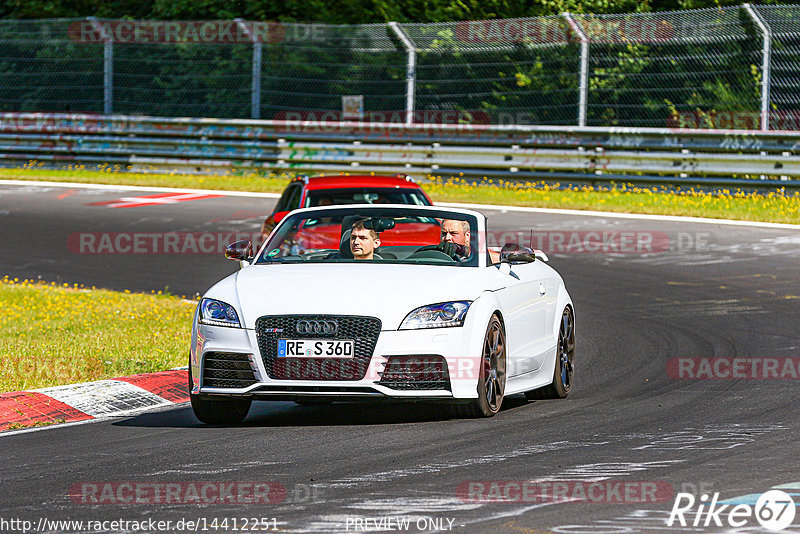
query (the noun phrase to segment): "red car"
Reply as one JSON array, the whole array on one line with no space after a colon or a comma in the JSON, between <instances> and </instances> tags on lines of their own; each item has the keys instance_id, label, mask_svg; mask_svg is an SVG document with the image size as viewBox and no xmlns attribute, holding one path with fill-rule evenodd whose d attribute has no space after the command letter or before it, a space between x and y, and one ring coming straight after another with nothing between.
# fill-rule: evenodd
<instances>
[{"instance_id":1,"label":"red car","mask_svg":"<svg viewBox=\"0 0 800 534\"><path fill-rule=\"evenodd\" d=\"M410 176L400 174L393 176L380 175L332 176L319 176L313 177L299 176L291 181L279 199L272 214L265 219L261 229L262 239L271 232L272 228L291 211L303 207L312 207L326 205L355 204L393 204L432 205L430 198Z\"/></svg>"}]
</instances>

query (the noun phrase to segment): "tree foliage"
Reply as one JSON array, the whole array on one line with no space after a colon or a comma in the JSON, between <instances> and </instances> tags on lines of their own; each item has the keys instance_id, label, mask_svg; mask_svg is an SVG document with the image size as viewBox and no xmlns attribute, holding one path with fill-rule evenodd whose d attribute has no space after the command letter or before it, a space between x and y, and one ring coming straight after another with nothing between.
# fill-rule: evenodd
<instances>
[{"instance_id":1,"label":"tree foliage","mask_svg":"<svg viewBox=\"0 0 800 534\"><path fill-rule=\"evenodd\" d=\"M321 22L335 24L381 23L390 21L405 22L439 22L527 17L558 14L566 11L576 13L608 13L641 12L705 8L741 4L739 0L621 0L365 0L357 2L349 0L176 0L35 0L2 0L0 4L0 17L13 19L77 17L121 18L167 20L223 20L239 17L249 20L264 20L288 22ZM759 3L791 3L768 1Z\"/></svg>"}]
</instances>

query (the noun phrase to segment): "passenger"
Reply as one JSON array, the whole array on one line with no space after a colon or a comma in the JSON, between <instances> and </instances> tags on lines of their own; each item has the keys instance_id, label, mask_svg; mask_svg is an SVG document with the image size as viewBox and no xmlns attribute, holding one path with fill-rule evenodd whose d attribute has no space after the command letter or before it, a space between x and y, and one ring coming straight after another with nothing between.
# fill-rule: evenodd
<instances>
[{"instance_id":1,"label":"passenger","mask_svg":"<svg viewBox=\"0 0 800 534\"><path fill-rule=\"evenodd\" d=\"M350 237L350 248L354 258L358 260L368 260L377 259L374 254L376 249L380 246L380 240L377 232L372 229L365 228L364 220L360 220L353 224Z\"/></svg>"}]
</instances>

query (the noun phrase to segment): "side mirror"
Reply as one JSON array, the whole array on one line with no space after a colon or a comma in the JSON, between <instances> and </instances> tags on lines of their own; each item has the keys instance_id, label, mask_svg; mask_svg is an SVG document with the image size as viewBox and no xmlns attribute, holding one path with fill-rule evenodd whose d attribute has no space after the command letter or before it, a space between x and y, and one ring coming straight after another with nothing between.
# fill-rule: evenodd
<instances>
[{"instance_id":1,"label":"side mirror","mask_svg":"<svg viewBox=\"0 0 800 534\"><path fill-rule=\"evenodd\" d=\"M228 245L226 249L225 256L227 259L235 261L251 261L254 257L254 253L252 243L246 240L241 240Z\"/></svg>"},{"instance_id":2,"label":"side mirror","mask_svg":"<svg viewBox=\"0 0 800 534\"><path fill-rule=\"evenodd\" d=\"M506 243L502 248L500 252L500 259L501 263L529 263L536 260L536 256L533 249L514 243Z\"/></svg>"},{"instance_id":3,"label":"side mirror","mask_svg":"<svg viewBox=\"0 0 800 534\"><path fill-rule=\"evenodd\" d=\"M273 225L278 223L290 213L289 211L280 211L275 213L274 213L272 217L273 221Z\"/></svg>"}]
</instances>

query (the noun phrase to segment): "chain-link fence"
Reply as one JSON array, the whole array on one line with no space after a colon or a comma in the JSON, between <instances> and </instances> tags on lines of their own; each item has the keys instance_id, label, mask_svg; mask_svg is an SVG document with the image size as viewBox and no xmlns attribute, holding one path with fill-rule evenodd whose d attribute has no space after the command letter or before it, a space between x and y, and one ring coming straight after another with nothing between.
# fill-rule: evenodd
<instances>
[{"instance_id":1,"label":"chain-link fence","mask_svg":"<svg viewBox=\"0 0 800 534\"><path fill-rule=\"evenodd\" d=\"M571 125L800 130L800 6L744 6L675 12L604 15L574 15L450 23L342 25L264 23L249 21L146 21L79 19L0 21L0 111L70 112L185 117L249 118L324 121Z\"/></svg>"},{"instance_id":2,"label":"chain-link fence","mask_svg":"<svg viewBox=\"0 0 800 534\"><path fill-rule=\"evenodd\" d=\"M587 124L597 126L616 124L628 126L663 126L667 120L688 126L715 127L716 115L721 112L755 119L749 127L758 128L762 39L744 15L744 10L736 7L679 12L591 16L575 16L576 20L585 30L590 43Z\"/></svg>"}]
</instances>

